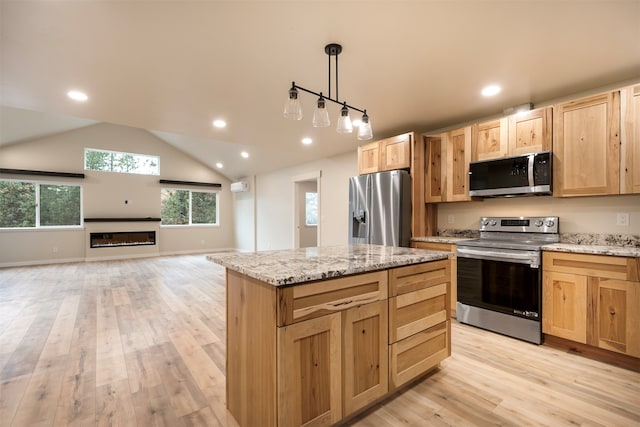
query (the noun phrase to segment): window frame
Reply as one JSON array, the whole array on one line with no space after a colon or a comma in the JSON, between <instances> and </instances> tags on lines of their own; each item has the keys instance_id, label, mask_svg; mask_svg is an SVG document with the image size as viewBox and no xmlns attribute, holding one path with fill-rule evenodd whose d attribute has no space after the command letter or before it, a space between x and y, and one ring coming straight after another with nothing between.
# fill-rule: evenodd
<instances>
[{"instance_id":1,"label":"window frame","mask_svg":"<svg viewBox=\"0 0 640 427\"><path fill-rule=\"evenodd\" d=\"M23 179L13 179L0 179L0 182L32 183L35 187L35 198L36 202L35 207L35 225L31 227L0 227L0 230L5 231L30 230L49 230L72 229L84 229L84 217L83 210L84 204L83 200L84 194L84 189L82 184L74 184L66 182L56 181L50 181ZM42 185L49 185L74 187L79 187L80 192L79 207L80 224L62 225L41 225L41 214L40 210L41 206L41 202L40 198L41 194L40 187Z\"/></svg>"},{"instance_id":2,"label":"window frame","mask_svg":"<svg viewBox=\"0 0 640 427\"><path fill-rule=\"evenodd\" d=\"M160 223L160 227L174 228L187 227L220 227L220 190L197 190L185 188L171 187L161 187L161 193L160 191L161 199L160 204L161 210L160 215L161 219ZM189 223L185 224L163 224L162 219L162 193L164 190L183 191L189 191L189 197L188 199L189 203L188 209L189 207L188 217ZM210 193L215 194L216 213L215 218L216 223L192 223L193 214L192 205L193 207L192 198L193 192L198 193Z\"/></svg>"}]
</instances>

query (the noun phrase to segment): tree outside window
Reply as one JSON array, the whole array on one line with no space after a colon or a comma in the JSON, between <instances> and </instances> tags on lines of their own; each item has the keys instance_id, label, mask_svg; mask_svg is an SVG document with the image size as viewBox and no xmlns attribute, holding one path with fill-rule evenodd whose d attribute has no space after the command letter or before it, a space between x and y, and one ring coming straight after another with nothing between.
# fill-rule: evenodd
<instances>
[{"instance_id":1,"label":"tree outside window","mask_svg":"<svg viewBox=\"0 0 640 427\"><path fill-rule=\"evenodd\" d=\"M164 225L216 225L218 221L217 211L218 197L218 192L200 192L188 190L172 189L164 188L161 192L161 223Z\"/></svg>"}]
</instances>

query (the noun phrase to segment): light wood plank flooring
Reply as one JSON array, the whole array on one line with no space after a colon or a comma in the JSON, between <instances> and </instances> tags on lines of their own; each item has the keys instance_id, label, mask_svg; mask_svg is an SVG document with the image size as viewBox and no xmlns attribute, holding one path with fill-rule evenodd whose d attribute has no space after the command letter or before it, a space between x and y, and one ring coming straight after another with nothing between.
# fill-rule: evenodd
<instances>
[{"instance_id":1,"label":"light wood plank flooring","mask_svg":"<svg viewBox=\"0 0 640 427\"><path fill-rule=\"evenodd\" d=\"M225 309L224 270L201 255L0 269L0 426L162 426L235 426L225 407ZM454 322L452 329L453 354L436 372L347 423L359 426L407 426L473 425L625 426L640 425L640 374L547 347L532 345Z\"/></svg>"}]
</instances>

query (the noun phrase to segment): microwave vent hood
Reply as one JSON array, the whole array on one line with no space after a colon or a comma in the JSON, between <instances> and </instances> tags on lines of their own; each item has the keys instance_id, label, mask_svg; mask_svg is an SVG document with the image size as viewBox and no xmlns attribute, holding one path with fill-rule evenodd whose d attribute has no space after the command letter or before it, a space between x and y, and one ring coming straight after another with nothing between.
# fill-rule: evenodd
<instances>
[{"instance_id":1,"label":"microwave vent hood","mask_svg":"<svg viewBox=\"0 0 640 427\"><path fill-rule=\"evenodd\" d=\"M469 194L473 197L508 197L517 196L552 195L552 155L550 151L541 152L510 157L480 161L470 163L469 172Z\"/></svg>"}]
</instances>

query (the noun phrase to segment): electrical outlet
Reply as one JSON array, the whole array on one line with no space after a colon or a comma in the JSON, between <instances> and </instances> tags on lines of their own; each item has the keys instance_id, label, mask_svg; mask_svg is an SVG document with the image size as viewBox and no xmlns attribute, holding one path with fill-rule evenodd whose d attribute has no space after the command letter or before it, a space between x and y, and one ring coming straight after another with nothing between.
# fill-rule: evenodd
<instances>
[{"instance_id":1,"label":"electrical outlet","mask_svg":"<svg viewBox=\"0 0 640 427\"><path fill-rule=\"evenodd\" d=\"M58 247L56 246L55 245L52 249L53 252L56 253L58 252Z\"/></svg>"},{"instance_id":2,"label":"electrical outlet","mask_svg":"<svg viewBox=\"0 0 640 427\"><path fill-rule=\"evenodd\" d=\"M627 213L617 213L616 216L616 224L617 226L621 226L628 227L629 225L629 214Z\"/></svg>"},{"instance_id":3,"label":"electrical outlet","mask_svg":"<svg viewBox=\"0 0 640 427\"><path fill-rule=\"evenodd\" d=\"M447 218L448 225L449 224L454 224L455 222L455 218L453 214L449 214Z\"/></svg>"}]
</instances>

